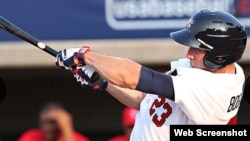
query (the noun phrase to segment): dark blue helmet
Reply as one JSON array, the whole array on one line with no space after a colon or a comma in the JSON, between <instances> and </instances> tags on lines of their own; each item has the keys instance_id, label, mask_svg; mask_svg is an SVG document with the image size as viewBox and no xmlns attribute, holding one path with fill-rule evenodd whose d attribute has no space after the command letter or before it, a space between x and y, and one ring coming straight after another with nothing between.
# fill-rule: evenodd
<instances>
[{"instance_id":1,"label":"dark blue helmet","mask_svg":"<svg viewBox=\"0 0 250 141\"><path fill-rule=\"evenodd\" d=\"M189 19L188 23L184 29L174 32L170 33L170 36L177 42L186 46L207 50L208 51L203 60L205 66L210 69L218 69L237 61L241 59L245 49L247 40L247 34L244 26L240 22L237 18L230 14L222 11L212 11L205 9L196 13Z\"/></svg>"}]
</instances>

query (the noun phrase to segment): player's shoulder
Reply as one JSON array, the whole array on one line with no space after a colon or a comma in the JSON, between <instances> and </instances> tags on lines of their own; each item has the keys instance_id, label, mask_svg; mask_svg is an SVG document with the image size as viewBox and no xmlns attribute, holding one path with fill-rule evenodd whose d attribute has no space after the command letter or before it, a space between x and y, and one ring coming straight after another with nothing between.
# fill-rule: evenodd
<instances>
[{"instance_id":1,"label":"player's shoulder","mask_svg":"<svg viewBox=\"0 0 250 141\"><path fill-rule=\"evenodd\" d=\"M23 132L23 134L33 134L31 135L36 134L42 134L41 130L34 128L30 129L29 129Z\"/></svg>"},{"instance_id":2,"label":"player's shoulder","mask_svg":"<svg viewBox=\"0 0 250 141\"><path fill-rule=\"evenodd\" d=\"M41 131L41 130L34 128L30 129L29 129L23 132L20 136L18 140L19 141L31 141L35 139L37 140L35 141L41 141L45 138L44 137Z\"/></svg>"},{"instance_id":3,"label":"player's shoulder","mask_svg":"<svg viewBox=\"0 0 250 141\"><path fill-rule=\"evenodd\" d=\"M238 74L244 74L244 69L243 71L242 65L241 67L238 63L234 63L235 65L237 75Z\"/></svg>"}]
</instances>

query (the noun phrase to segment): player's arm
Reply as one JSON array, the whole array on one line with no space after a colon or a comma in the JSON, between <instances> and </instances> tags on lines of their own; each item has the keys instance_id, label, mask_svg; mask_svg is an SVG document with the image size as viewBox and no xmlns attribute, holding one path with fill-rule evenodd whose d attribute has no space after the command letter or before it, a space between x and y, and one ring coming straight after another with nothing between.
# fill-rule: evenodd
<instances>
[{"instance_id":1,"label":"player's arm","mask_svg":"<svg viewBox=\"0 0 250 141\"><path fill-rule=\"evenodd\" d=\"M106 80L110 83L114 84L118 86L126 88L135 89L139 80L140 74L141 65L130 60L129 59L116 57L103 55L92 51L90 51L85 54L85 63L92 67L93 68Z\"/></svg>"},{"instance_id":2,"label":"player's arm","mask_svg":"<svg viewBox=\"0 0 250 141\"><path fill-rule=\"evenodd\" d=\"M129 89L125 88L123 88L110 84L108 84L108 87L106 89L107 92L115 98L122 103L127 106L135 109L139 109L140 107L140 103L145 96L145 94L139 91Z\"/></svg>"},{"instance_id":3,"label":"player's arm","mask_svg":"<svg viewBox=\"0 0 250 141\"><path fill-rule=\"evenodd\" d=\"M108 82L121 87L128 88L136 90L139 90L143 92L157 94L162 95L170 99L174 100L174 90L171 76L170 75L166 75L160 72L158 72L143 66L135 62L125 58L121 58L117 57L103 55L92 51L90 51L85 54L85 63L89 65L95 69L104 79L108 81Z\"/></svg>"},{"instance_id":4,"label":"player's arm","mask_svg":"<svg viewBox=\"0 0 250 141\"><path fill-rule=\"evenodd\" d=\"M142 92L156 94L164 96L170 99L174 100L174 91L173 86L172 79L170 75L166 75L160 72L158 72L143 66L131 60L124 58L109 56L100 54L93 51L90 51L88 47L84 47L80 49L66 49L61 51L57 56L56 61L57 65L67 69L75 65L79 66L87 64L95 70L109 83L125 88L142 91Z\"/></svg>"},{"instance_id":5,"label":"player's arm","mask_svg":"<svg viewBox=\"0 0 250 141\"><path fill-rule=\"evenodd\" d=\"M135 90L121 87L113 85L110 83L109 83L104 79L91 67L87 65L83 65L85 66L79 66L75 68L72 70L74 78L76 79L77 83L81 85L83 87L93 89L105 90L112 96L125 105L129 107L132 107L136 109L139 109L140 103L144 97L146 95L140 91Z\"/></svg>"}]
</instances>

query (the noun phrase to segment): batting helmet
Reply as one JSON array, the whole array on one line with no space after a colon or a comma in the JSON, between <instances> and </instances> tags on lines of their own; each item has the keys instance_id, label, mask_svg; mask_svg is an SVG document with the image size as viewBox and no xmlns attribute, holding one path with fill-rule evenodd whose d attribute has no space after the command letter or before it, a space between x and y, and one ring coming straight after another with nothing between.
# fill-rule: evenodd
<instances>
[{"instance_id":1,"label":"batting helmet","mask_svg":"<svg viewBox=\"0 0 250 141\"><path fill-rule=\"evenodd\" d=\"M212 11L205 9L196 13L189 19L188 23L184 29L174 32L170 33L170 36L177 42L186 46L207 50L208 52L204 57L203 62L206 67L210 69L218 69L236 61L240 60L244 52L246 45L247 40L247 36L245 26L241 24L239 20L231 14L221 11Z\"/></svg>"},{"instance_id":2,"label":"batting helmet","mask_svg":"<svg viewBox=\"0 0 250 141\"><path fill-rule=\"evenodd\" d=\"M138 110L132 108L126 107L125 107L122 113L122 123L123 127L133 126L135 122L135 118L137 113L138 113Z\"/></svg>"}]
</instances>

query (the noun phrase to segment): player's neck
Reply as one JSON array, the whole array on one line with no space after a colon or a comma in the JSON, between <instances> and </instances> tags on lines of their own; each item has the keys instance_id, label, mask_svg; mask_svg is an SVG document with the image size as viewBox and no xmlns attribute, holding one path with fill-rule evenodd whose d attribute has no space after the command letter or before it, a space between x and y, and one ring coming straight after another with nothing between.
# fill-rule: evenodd
<instances>
[{"instance_id":1,"label":"player's neck","mask_svg":"<svg viewBox=\"0 0 250 141\"><path fill-rule=\"evenodd\" d=\"M211 72L216 73L229 73L234 74L235 72L235 66L233 62L232 64L230 64L220 69L216 70L212 70Z\"/></svg>"}]
</instances>

